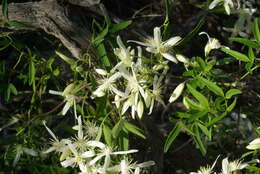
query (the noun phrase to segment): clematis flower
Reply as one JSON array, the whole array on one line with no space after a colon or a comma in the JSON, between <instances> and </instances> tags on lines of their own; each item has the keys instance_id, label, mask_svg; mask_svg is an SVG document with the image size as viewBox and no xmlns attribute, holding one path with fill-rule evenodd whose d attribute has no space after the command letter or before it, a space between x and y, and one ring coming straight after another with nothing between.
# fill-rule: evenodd
<instances>
[{"instance_id":1,"label":"clematis flower","mask_svg":"<svg viewBox=\"0 0 260 174\"><path fill-rule=\"evenodd\" d=\"M251 142L250 142L248 146L246 146L247 149L252 150L260 149L260 138L256 138L256 139Z\"/></svg>"},{"instance_id":2,"label":"clematis flower","mask_svg":"<svg viewBox=\"0 0 260 174\"><path fill-rule=\"evenodd\" d=\"M214 38L211 38L206 32L202 32L198 34L200 35L204 34L208 37L208 41L204 49L205 55L207 57L209 53L212 49L217 49L221 47L221 46L218 40Z\"/></svg>"},{"instance_id":3,"label":"clematis flower","mask_svg":"<svg viewBox=\"0 0 260 174\"><path fill-rule=\"evenodd\" d=\"M119 47L120 48L115 48L114 51L115 55L120 59L120 62L114 67L112 71L115 71L113 70L118 69L122 66L126 67L130 67L132 65L135 52L133 48L132 50L131 47L128 47L126 48L121 39L120 36L117 36L117 43Z\"/></svg>"},{"instance_id":4,"label":"clematis flower","mask_svg":"<svg viewBox=\"0 0 260 174\"><path fill-rule=\"evenodd\" d=\"M149 161L141 163L138 164L134 162L133 164L132 161L127 159L126 157L125 159L121 160L120 164L115 166L108 169L109 171L120 172L122 173L120 174L140 174L140 169L143 168L149 167L156 164L155 163L154 161Z\"/></svg>"},{"instance_id":5,"label":"clematis flower","mask_svg":"<svg viewBox=\"0 0 260 174\"><path fill-rule=\"evenodd\" d=\"M201 167L200 168L197 172L190 172L190 174L211 174L213 171L214 166L215 166L217 161L219 157L220 156L218 156L212 165L213 166Z\"/></svg>"},{"instance_id":6,"label":"clematis flower","mask_svg":"<svg viewBox=\"0 0 260 174\"><path fill-rule=\"evenodd\" d=\"M222 160L222 169L221 174L233 174L234 171L241 170L247 166L249 165L246 163L241 163L241 161L237 160L230 162L229 163L228 158L226 158Z\"/></svg>"},{"instance_id":7,"label":"clematis flower","mask_svg":"<svg viewBox=\"0 0 260 174\"><path fill-rule=\"evenodd\" d=\"M169 60L175 63L178 63L178 61L176 57L171 53L170 48L174 46L177 42L181 40L181 37L177 36L176 37L172 37L169 39L165 41L162 41L162 39L161 32L159 27L155 27L154 30L154 34L153 38L149 37L151 38L146 39L146 42L132 41L128 41L130 42L134 42L141 45L146 46L146 51L156 54L160 54L161 55L168 60Z\"/></svg>"},{"instance_id":8,"label":"clematis flower","mask_svg":"<svg viewBox=\"0 0 260 174\"><path fill-rule=\"evenodd\" d=\"M66 102L65 106L64 106L62 111L62 115L65 115L71 106L75 104L76 102L76 96L74 95L77 91L77 87L73 83L69 85L63 90L65 91L61 92L59 91L49 90L49 92L50 94L63 96L66 99L64 99Z\"/></svg>"},{"instance_id":9,"label":"clematis flower","mask_svg":"<svg viewBox=\"0 0 260 174\"><path fill-rule=\"evenodd\" d=\"M95 158L92 159L89 163L90 166L94 165L95 163L104 157L105 157L103 166L103 170L106 170L108 168L111 161L111 159L110 155L120 155L124 154L135 153L139 151L134 149L132 150L125 151L121 151L113 152L111 148L102 143L98 141L89 141L88 144L91 147L98 147L100 149L100 153L97 153Z\"/></svg>"},{"instance_id":10,"label":"clematis flower","mask_svg":"<svg viewBox=\"0 0 260 174\"><path fill-rule=\"evenodd\" d=\"M94 96L101 97L105 95L105 91L109 90L120 96L124 96L123 92L119 91L114 85L113 83L119 78L121 77L121 73L118 72L109 77L107 77L104 79L99 80L98 82L100 85L93 93Z\"/></svg>"},{"instance_id":11,"label":"clematis flower","mask_svg":"<svg viewBox=\"0 0 260 174\"><path fill-rule=\"evenodd\" d=\"M31 156L38 156L38 153L36 152L32 149L24 147L21 145L19 144L15 146L15 150L14 150L16 154L15 158L12 165L15 166L19 160L21 156L23 153L27 154Z\"/></svg>"},{"instance_id":12,"label":"clematis flower","mask_svg":"<svg viewBox=\"0 0 260 174\"><path fill-rule=\"evenodd\" d=\"M71 149L72 155L68 156L65 160L61 162L61 165L66 168L67 167L71 166L72 167L77 166L83 163L85 158L90 158L94 156L95 156L95 152L91 150L87 151L86 151L83 153L79 153L76 149L76 148L73 144L69 143L68 144L70 151Z\"/></svg>"},{"instance_id":13,"label":"clematis flower","mask_svg":"<svg viewBox=\"0 0 260 174\"><path fill-rule=\"evenodd\" d=\"M211 9L215 8L218 4L223 3L224 5L225 10L228 15L230 15L231 11L231 8L234 8L234 4L232 0L213 0L211 4L209 5L209 9Z\"/></svg>"}]
</instances>

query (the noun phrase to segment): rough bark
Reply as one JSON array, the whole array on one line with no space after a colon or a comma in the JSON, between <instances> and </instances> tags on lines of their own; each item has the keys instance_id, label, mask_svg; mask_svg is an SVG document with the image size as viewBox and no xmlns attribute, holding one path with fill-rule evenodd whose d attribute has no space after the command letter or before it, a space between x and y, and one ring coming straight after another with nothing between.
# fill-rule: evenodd
<instances>
[{"instance_id":1,"label":"rough bark","mask_svg":"<svg viewBox=\"0 0 260 174\"><path fill-rule=\"evenodd\" d=\"M69 17L66 13L69 7L60 5L56 0L43 0L39 2L13 3L8 4L8 14L9 20L14 20L29 26L36 29L43 29L47 33L54 36L60 40L63 44L71 53L74 57L79 58L86 52L90 52L95 55L94 50L91 48L90 43L91 34L89 30L84 26L80 25L72 20L70 15ZM73 2L71 3L75 5L87 7L99 3L99 0L68 0L68 3ZM0 14L0 23L3 23L5 17ZM77 12L74 13L77 15Z\"/></svg>"}]
</instances>

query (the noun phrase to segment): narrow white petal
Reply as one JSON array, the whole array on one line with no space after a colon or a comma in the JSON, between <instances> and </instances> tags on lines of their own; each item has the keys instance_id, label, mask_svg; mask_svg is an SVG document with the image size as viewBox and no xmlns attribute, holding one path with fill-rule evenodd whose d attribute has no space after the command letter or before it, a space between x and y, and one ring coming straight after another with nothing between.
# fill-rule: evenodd
<instances>
[{"instance_id":1,"label":"narrow white petal","mask_svg":"<svg viewBox=\"0 0 260 174\"><path fill-rule=\"evenodd\" d=\"M113 155L118 154L124 154L135 153L139 151L136 149L131 149L133 150L123 151L114 152L111 154L115 154Z\"/></svg>"},{"instance_id":2,"label":"narrow white petal","mask_svg":"<svg viewBox=\"0 0 260 174\"><path fill-rule=\"evenodd\" d=\"M222 0L215 0L209 5L209 9L212 9L216 7Z\"/></svg>"},{"instance_id":3,"label":"narrow white petal","mask_svg":"<svg viewBox=\"0 0 260 174\"><path fill-rule=\"evenodd\" d=\"M87 151L82 154L81 155L82 158L89 158L95 156L95 152L93 151Z\"/></svg>"},{"instance_id":4,"label":"narrow white petal","mask_svg":"<svg viewBox=\"0 0 260 174\"><path fill-rule=\"evenodd\" d=\"M139 119L141 119L143 114L144 109L143 102L140 100L139 103L138 101L137 112Z\"/></svg>"},{"instance_id":5,"label":"narrow white petal","mask_svg":"<svg viewBox=\"0 0 260 174\"><path fill-rule=\"evenodd\" d=\"M120 36L117 36L117 43L121 49L126 49L126 48L122 41Z\"/></svg>"},{"instance_id":6,"label":"narrow white petal","mask_svg":"<svg viewBox=\"0 0 260 174\"><path fill-rule=\"evenodd\" d=\"M156 46L159 46L161 43L161 32L159 27L155 27L154 30L154 40L156 44Z\"/></svg>"},{"instance_id":7,"label":"narrow white petal","mask_svg":"<svg viewBox=\"0 0 260 174\"><path fill-rule=\"evenodd\" d=\"M128 109L130 106L130 102L129 104L128 99L123 105L121 114L123 115Z\"/></svg>"},{"instance_id":8,"label":"narrow white petal","mask_svg":"<svg viewBox=\"0 0 260 174\"><path fill-rule=\"evenodd\" d=\"M61 161L61 165L66 168L66 167L71 166L72 166L73 162L74 164L74 159L72 158L70 158L66 160L62 162Z\"/></svg>"},{"instance_id":9,"label":"narrow white petal","mask_svg":"<svg viewBox=\"0 0 260 174\"><path fill-rule=\"evenodd\" d=\"M161 53L163 57L177 64L178 62L176 58L172 55L168 53Z\"/></svg>"},{"instance_id":10,"label":"narrow white petal","mask_svg":"<svg viewBox=\"0 0 260 174\"><path fill-rule=\"evenodd\" d=\"M175 88L175 89L172 94L169 100L170 104L171 103L178 99L182 92L184 88L185 84L184 82L180 84Z\"/></svg>"},{"instance_id":11,"label":"narrow white petal","mask_svg":"<svg viewBox=\"0 0 260 174\"><path fill-rule=\"evenodd\" d=\"M154 53L159 53L159 52L156 48L152 47L147 47L146 50L147 52Z\"/></svg>"},{"instance_id":12,"label":"narrow white petal","mask_svg":"<svg viewBox=\"0 0 260 174\"><path fill-rule=\"evenodd\" d=\"M140 45L148 47L149 45L150 47L150 44L145 42L142 42L133 40L129 40L126 42L131 42L136 43Z\"/></svg>"},{"instance_id":13,"label":"narrow white petal","mask_svg":"<svg viewBox=\"0 0 260 174\"><path fill-rule=\"evenodd\" d=\"M181 37L177 36L175 37L173 37L164 42L165 45L171 47L173 46L182 39Z\"/></svg>"},{"instance_id":14,"label":"narrow white petal","mask_svg":"<svg viewBox=\"0 0 260 174\"><path fill-rule=\"evenodd\" d=\"M62 115L66 115L67 112L72 105L72 103L68 101L67 101L64 107L63 106Z\"/></svg>"},{"instance_id":15,"label":"narrow white petal","mask_svg":"<svg viewBox=\"0 0 260 174\"><path fill-rule=\"evenodd\" d=\"M226 158L222 160L222 170L223 174L229 174L230 172L229 173L230 168L229 170L229 165L228 158Z\"/></svg>"},{"instance_id":16,"label":"narrow white petal","mask_svg":"<svg viewBox=\"0 0 260 174\"><path fill-rule=\"evenodd\" d=\"M87 145L93 147L97 147L101 149L103 149L107 146L101 142L97 141L89 141L88 140Z\"/></svg>"},{"instance_id":17,"label":"narrow white petal","mask_svg":"<svg viewBox=\"0 0 260 174\"><path fill-rule=\"evenodd\" d=\"M95 69L95 71L99 74L104 76L107 75L107 71L103 69Z\"/></svg>"},{"instance_id":18,"label":"narrow white petal","mask_svg":"<svg viewBox=\"0 0 260 174\"><path fill-rule=\"evenodd\" d=\"M188 61L184 56L180 54L176 54L176 56L177 60L183 63L188 63Z\"/></svg>"},{"instance_id":19,"label":"narrow white petal","mask_svg":"<svg viewBox=\"0 0 260 174\"><path fill-rule=\"evenodd\" d=\"M31 149L27 148L23 148L24 152L29 155L34 156L38 156L38 153Z\"/></svg>"},{"instance_id":20,"label":"narrow white petal","mask_svg":"<svg viewBox=\"0 0 260 174\"><path fill-rule=\"evenodd\" d=\"M156 164L155 163L154 161L147 161L139 164L136 165L141 168L149 167Z\"/></svg>"},{"instance_id":21,"label":"narrow white petal","mask_svg":"<svg viewBox=\"0 0 260 174\"><path fill-rule=\"evenodd\" d=\"M55 141L59 141L58 140L55 135L47 126L45 122L43 122L43 124L49 133L54 139Z\"/></svg>"},{"instance_id":22,"label":"narrow white petal","mask_svg":"<svg viewBox=\"0 0 260 174\"><path fill-rule=\"evenodd\" d=\"M12 166L13 164L13 167L16 165L20 158L21 154L22 153L17 153L14 160Z\"/></svg>"},{"instance_id":23,"label":"narrow white petal","mask_svg":"<svg viewBox=\"0 0 260 174\"><path fill-rule=\"evenodd\" d=\"M55 147L51 147L49 148L45 151L42 153L46 154L44 153L49 153L55 151L57 149Z\"/></svg>"},{"instance_id":24,"label":"narrow white petal","mask_svg":"<svg viewBox=\"0 0 260 174\"><path fill-rule=\"evenodd\" d=\"M93 165L103 157L106 156L104 154L100 154L98 155L93 159L89 162L90 167L92 165Z\"/></svg>"},{"instance_id":25,"label":"narrow white petal","mask_svg":"<svg viewBox=\"0 0 260 174\"><path fill-rule=\"evenodd\" d=\"M54 95L58 95L62 96L62 92L51 90L49 90L49 93Z\"/></svg>"}]
</instances>

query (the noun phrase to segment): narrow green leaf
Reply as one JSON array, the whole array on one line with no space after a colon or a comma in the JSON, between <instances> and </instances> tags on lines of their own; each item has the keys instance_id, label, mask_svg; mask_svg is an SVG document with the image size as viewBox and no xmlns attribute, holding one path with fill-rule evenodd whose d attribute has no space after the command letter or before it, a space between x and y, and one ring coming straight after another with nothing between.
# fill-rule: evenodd
<instances>
[{"instance_id":1,"label":"narrow green leaf","mask_svg":"<svg viewBox=\"0 0 260 174\"><path fill-rule=\"evenodd\" d=\"M2 0L2 13L5 18L8 19L8 5L7 0Z\"/></svg>"},{"instance_id":2,"label":"narrow green leaf","mask_svg":"<svg viewBox=\"0 0 260 174\"><path fill-rule=\"evenodd\" d=\"M211 133L210 129L209 131L207 127L199 123L197 123L197 124L202 131L208 138L210 141L211 137Z\"/></svg>"},{"instance_id":3,"label":"narrow green leaf","mask_svg":"<svg viewBox=\"0 0 260 174\"><path fill-rule=\"evenodd\" d=\"M222 51L231 56L237 59L238 60L245 62L249 62L250 61L248 57L244 54L237 51L231 50L232 49L223 48L222 46L221 51Z\"/></svg>"},{"instance_id":4,"label":"narrow green leaf","mask_svg":"<svg viewBox=\"0 0 260 174\"><path fill-rule=\"evenodd\" d=\"M185 44L186 43L197 34L203 25L204 25L205 21L205 17L202 17L194 29L184 37L181 41L176 44L176 46L180 46Z\"/></svg>"},{"instance_id":5,"label":"narrow green leaf","mask_svg":"<svg viewBox=\"0 0 260 174\"><path fill-rule=\"evenodd\" d=\"M106 26L106 28L99 33L93 40L92 43L96 46L97 46L103 41L105 37L108 33L108 26Z\"/></svg>"},{"instance_id":6,"label":"narrow green leaf","mask_svg":"<svg viewBox=\"0 0 260 174\"><path fill-rule=\"evenodd\" d=\"M178 123L176 123L175 127L173 129L170 133L166 140L165 144L164 145L164 152L167 152L169 149L171 145L176 138L179 134L181 130L180 124Z\"/></svg>"},{"instance_id":7,"label":"narrow green leaf","mask_svg":"<svg viewBox=\"0 0 260 174\"><path fill-rule=\"evenodd\" d=\"M192 85L187 84L187 87L188 89L191 93L200 103L204 108L208 108L209 106L209 105L208 101L206 97L191 86Z\"/></svg>"},{"instance_id":8,"label":"narrow green leaf","mask_svg":"<svg viewBox=\"0 0 260 174\"><path fill-rule=\"evenodd\" d=\"M18 93L16 87L11 83L9 83L8 88L10 88L10 92L11 92L15 95L19 94Z\"/></svg>"},{"instance_id":9,"label":"narrow green leaf","mask_svg":"<svg viewBox=\"0 0 260 174\"><path fill-rule=\"evenodd\" d=\"M207 127L209 127L213 125L217 122L223 119L227 114L227 112L225 112L220 115L211 120L207 125Z\"/></svg>"},{"instance_id":10,"label":"narrow green leaf","mask_svg":"<svg viewBox=\"0 0 260 174\"><path fill-rule=\"evenodd\" d=\"M144 139L146 139L146 138L141 129L134 125L126 121L124 123L124 128L128 131Z\"/></svg>"},{"instance_id":11,"label":"narrow green leaf","mask_svg":"<svg viewBox=\"0 0 260 174\"><path fill-rule=\"evenodd\" d=\"M189 98L188 97L184 97L184 100L188 106L189 109L198 110L204 110L204 108L203 108L198 104Z\"/></svg>"},{"instance_id":12,"label":"narrow green leaf","mask_svg":"<svg viewBox=\"0 0 260 174\"><path fill-rule=\"evenodd\" d=\"M260 47L259 46L255 41L252 41L245 38L244 38L233 37L229 38L229 40L237 42L245 45L249 47L256 48Z\"/></svg>"},{"instance_id":13,"label":"narrow green leaf","mask_svg":"<svg viewBox=\"0 0 260 174\"><path fill-rule=\"evenodd\" d=\"M195 136L193 136L193 138L195 142L198 146L203 155L207 154L205 153L207 152L205 147L201 139L199 131L197 126L195 126Z\"/></svg>"},{"instance_id":14,"label":"narrow green leaf","mask_svg":"<svg viewBox=\"0 0 260 174\"><path fill-rule=\"evenodd\" d=\"M231 97L235 95L240 94L243 92L237 89L231 89L227 91L225 97L227 98L225 99L230 99Z\"/></svg>"},{"instance_id":15,"label":"narrow green leaf","mask_svg":"<svg viewBox=\"0 0 260 174\"><path fill-rule=\"evenodd\" d=\"M113 24L111 28L109 30L110 33L115 33L127 27L131 24L132 24L132 20L129 20L122 22L118 24Z\"/></svg>"},{"instance_id":16,"label":"narrow green leaf","mask_svg":"<svg viewBox=\"0 0 260 174\"><path fill-rule=\"evenodd\" d=\"M106 143L110 146L112 146L112 133L110 128L104 124L103 125L103 132Z\"/></svg>"},{"instance_id":17,"label":"narrow green leaf","mask_svg":"<svg viewBox=\"0 0 260 174\"><path fill-rule=\"evenodd\" d=\"M29 26L20 22L13 20L9 20L5 23L12 27L18 28L22 29L20 28L28 28Z\"/></svg>"},{"instance_id":18,"label":"narrow green leaf","mask_svg":"<svg viewBox=\"0 0 260 174\"><path fill-rule=\"evenodd\" d=\"M29 65L29 85L32 85L35 81L35 75L36 73L34 61L34 57L33 56L30 60Z\"/></svg>"},{"instance_id":19,"label":"narrow green leaf","mask_svg":"<svg viewBox=\"0 0 260 174\"><path fill-rule=\"evenodd\" d=\"M248 54L249 60L250 58L250 63L254 64L253 63L255 59L255 56L252 48L250 47L249 46Z\"/></svg>"},{"instance_id":20,"label":"narrow green leaf","mask_svg":"<svg viewBox=\"0 0 260 174\"><path fill-rule=\"evenodd\" d=\"M228 112L232 111L236 104L236 99L237 101L236 97L231 104L227 107L226 111Z\"/></svg>"},{"instance_id":21,"label":"narrow green leaf","mask_svg":"<svg viewBox=\"0 0 260 174\"><path fill-rule=\"evenodd\" d=\"M117 138L119 134L122 129L124 124L123 125L124 121L122 120L123 119L119 120L113 128L112 130L112 134L114 138Z\"/></svg>"},{"instance_id":22,"label":"narrow green leaf","mask_svg":"<svg viewBox=\"0 0 260 174\"><path fill-rule=\"evenodd\" d=\"M198 77L198 79L202 81L204 83L205 83L209 90L210 90L216 94L217 95L224 97L224 93L222 89L214 83L213 82L206 79L202 77Z\"/></svg>"},{"instance_id":23,"label":"narrow green leaf","mask_svg":"<svg viewBox=\"0 0 260 174\"><path fill-rule=\"evenodd\" d=\"M253 33L256 40L259 45L260 45L260 33L259 29L258 18L254 18L253 27Z\"/></svg>"},{"instance_id":24,"label":"narrow green leaf","mask_svg":"<svg viewBox=\"0 0 260 174\"><path fill-rule=\"evenodd\" d=\"M97 48L97 52L100 57L100 62L101 60L100 64L101 63L103 67L107 67L111 66L109 59L107 55L107 52L105 48L104 44L100 43L102 44L99 44Z\"/></svg>"}]
</instances>

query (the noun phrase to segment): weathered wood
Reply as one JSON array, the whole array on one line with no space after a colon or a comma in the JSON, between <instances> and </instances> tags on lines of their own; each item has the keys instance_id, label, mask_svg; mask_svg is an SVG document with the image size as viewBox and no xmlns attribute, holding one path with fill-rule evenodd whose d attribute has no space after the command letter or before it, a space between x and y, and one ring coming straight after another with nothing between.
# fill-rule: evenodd
<instances>
[{"instance_id":1,"label":"weathered wood","mask_svg":"<svg viewBox=\"0 0 260 174\"><path fill-rule=\"evenodd\" d=\"M59 4L56 0L43 0L39 2L14 3L8 4L8 14L9 20L14 20L30 26L31 28L42 29L47 33L54 36L60 40L63 44L71 53L74 57L79 58L85 53L90 50L91 54L95 54L91 46L90 42L91 34L87 27L80 25L72 20L72 18L66 14L68 6L63 6ZM67 2L73 2L74 5L85 6L94 5L100 1L98 0L70 0ZM3 23L4 17L0 13L0 23ZM75 11L75 16L77 13Z\"/></svg>"}]
</instances>

